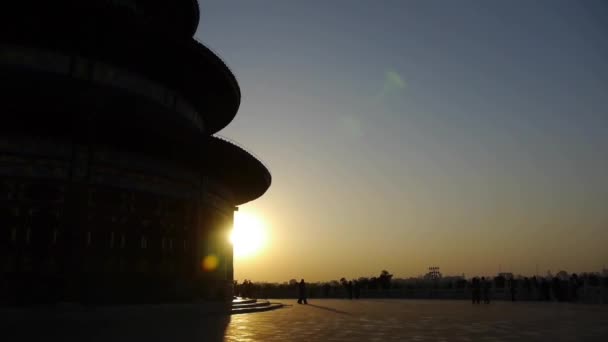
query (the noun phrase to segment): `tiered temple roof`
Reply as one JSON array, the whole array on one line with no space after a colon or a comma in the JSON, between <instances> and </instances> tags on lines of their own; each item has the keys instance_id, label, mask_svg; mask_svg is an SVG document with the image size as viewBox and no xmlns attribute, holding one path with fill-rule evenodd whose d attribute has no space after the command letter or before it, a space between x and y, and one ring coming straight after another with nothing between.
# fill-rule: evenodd
<instances>
[{"instance_id":1,"label":"tiered temple roof","mask_svg":"<svg viewBox=\"0 0 608 342\"><path fill-rule=\"evenodd\" d=\"M221 59L193 37L199 23L199 9L197 0L22 0L0 4L0 64L5 80L0 86L5 106L15 112L13 116L6 115L5 129L11 133L24 131L40 135L114 145L121 148L176 158L177 162L195 166L228 186L235 195L237 205L260 197L270 185L270 174L263 164L239 147L229 142L211 137L232 122L239 108L241 95L236 78Z\"/></svg>"}]
</instances>

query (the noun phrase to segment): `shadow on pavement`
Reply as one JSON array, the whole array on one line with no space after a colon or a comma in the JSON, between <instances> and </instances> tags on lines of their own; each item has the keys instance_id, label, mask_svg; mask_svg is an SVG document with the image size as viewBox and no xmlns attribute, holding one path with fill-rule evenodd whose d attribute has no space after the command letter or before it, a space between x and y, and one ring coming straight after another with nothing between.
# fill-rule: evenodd
<instances>
[{"instance_id":1,"label":"shadow on pavement","mask_svg":"<svg viewBox=\"0 0 608 342\"><path fill-rule=\"evenodd\" d=\"M351 315L350 313L332 308L318 305L312 304L307 304L307 306L308 306L324 310L329 311L340 314Z\"/></svg>"},{"instance_id":2,"label":"shadow on pavement","mask_svg":"<svg viewBox=\"0 0 608 342\"><path fill-rule=\"evenodd\" d=\"M60 341L64 342L79 341L109 342L122 341L129 342L138 341L157 342L178 341L204 341L219 342L224 341L226 329L230 321L230 316L226 314L209 314L186 310L167 310L163 312L153 312L149 314L117 312L113 315L85 312L78 315L63 314L52 311L12 315L6 318L0 310L2 337L9 341Z\"/></svg>"}]
</instances>

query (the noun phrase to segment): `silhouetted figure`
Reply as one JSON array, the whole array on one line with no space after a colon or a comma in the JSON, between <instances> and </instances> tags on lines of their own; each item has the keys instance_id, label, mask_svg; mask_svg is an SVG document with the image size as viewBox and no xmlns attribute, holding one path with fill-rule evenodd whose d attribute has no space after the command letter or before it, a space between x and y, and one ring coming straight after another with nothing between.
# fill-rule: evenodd
<instances>
[{"instance_id":1,"label":"silhouetted figure","mask_svg":"<svg viewBox=\"0 0 608 342\"><path fill-rule=\"evenodd\" d=\"M533 298L537 300L540 300L540 291L539 284L538 280L536 276L533 276L531 279L531 286L532 290L531 299Z\"/></svg>"},{"instance_id":2,"label":"silhouetted figure","mask_svg":"<svg viewBox=\"0 0 608 342\"><path fill-rule=\"evenodd\" d=\"M550 285L548 281L544 278L542 278L541 283L541 300L548 301L552 300L551 299L550 294Z\"/></svg>"},{"instance_id":3,"label":"silhouetted figure","mask_svg":"<svg viewBox=\"0 0 608 342\"><path fill-rule=\"evenodd\" d=\"M353 298L353 286L352 281L348 281L347 286L348 298L352 300Z\"/></svg>"},{"instance_id":4,"label":"silhouetted figure","mask_svg":"<svg viewBox=\"0 0 608 342\"><path fill-rule=\"evenodd\" d=\"M555 277L552 279L552 283L551 285L553 293L554 298L558 301L562 301L561 288L561 282L559 278Z\"/></svg>"},{"instance_id":5,"label":"silhouetted figure","mask_svg":"<svg viewBox=\"0 0 608 342\"><path fill-rule=\"evenodd\" d=\"M306 285L303 278L301 280L298 284L298 291L299 293L298 304L309 304L307 303L306 292Z\"/></svg>"},{"instance_id":6,"label":"silhouetted figure","mask_svg":"<svg viewBox=\"0 0 608 342\"><path fill-rule=\"evenodd\" d=\"M481 278L483 283L481 283L483 294L483 299L485 304L489 304L490 302L490 291L491 283L483 277Z\"/></svg>"},{"instance_id":7,"label":"silhouetted figure","mask_svg":"<svg viewBox=\"0 0 608 342\"><path fill-rule=\"evenodd\" d=\"M473 304L480 304L480 295L481 297L480 290L480 282L479 278L475 277L472 280L472 300Z\"/></svg>"},{"instance_id":8,"label":"silhouetted figure","mask_svg":"<svg viewBox=\"0 0 608 342\"><path fill-rule=\"evenodd\" d=\"M582 284L576 273L573 273L570 278L570 290L571 292L570 297L572 301L578 301L578 290Z\"/></svg>"},{"instance_id":9,"label":"silhouetted figure","mask_svg":"<svg viewBox=\"0 0 608 342\"><path fill-rule=\"evenodd\" d=\"M249 280L245 279L241 285L241 291L240 291L242 296L248 298L253 298L253 283Z\"/></svg>"},{"instance_id":10,"label":"silhouetted figure","mask_svg":"<svg viewBox=\"0 0 608 342\"><path fill-rule=\"evenodd\" d=\"M517 281L513 278L510 278L509 283L509 289L511 298L512 299L510 300L514 302L516 299L517 285Z\"/></svg>"},{"instance_id":11,"label":"silhouetted figure","mask_svg":"<svg viewBox=\"0 0 608 342\"><path fill-rule=\"evenodd\" d=\"M324 295L326 298L329 297L330 289L330 285L327 283L326 282L323 286Z\"/></svg>"},{"instance_id":12,"label":"silhouetted figure","mask_svg":"<svg viewBox=\"0 0 608 342\"><path fill-rule=\"evenodd\" d=\"M360 295L360 286L358 281L355 281L353 282L354 286L354 295L355 299L359 299Z\"/></svg>"}]
</instances>

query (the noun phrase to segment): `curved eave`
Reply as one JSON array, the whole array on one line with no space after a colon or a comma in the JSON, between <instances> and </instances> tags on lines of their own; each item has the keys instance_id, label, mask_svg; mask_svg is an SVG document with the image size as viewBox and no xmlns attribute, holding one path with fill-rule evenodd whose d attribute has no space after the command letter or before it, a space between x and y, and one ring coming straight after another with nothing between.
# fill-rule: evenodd
<instances>
[{"instance_id":1,"label":"curved eave","mask_svg":"<svg viewBox=\"0 0 608 342\"><path fill-rule=\"evenodd\" d=\"M207 171L210 177L220 182L232 192L236 206L260 198L270 187L272 179L271 174L264 164L251 154L240 147L223 139L216 137L210 137L207 144Z\"/></svg>"},{"instance_id":2,"label":"curved eave","mask_svg":"<svg viewBox=\"0 0 608 342\"><path fill-rule=\"evenodd\" d=\"M199 63L204 61L208 65L202 68L199 76L201 80L209 78L209 75L213 74L213 78L217 80L212 89L205 89L205 93L213 93L212 99L216 104L211 111L207 110L202 113L205 118L206 125L209 133L213 134L218 132L227 126L235 117L240 106L241 98L241 91L235 76L225 63L213 52L200 42L193 40ZM207 106L210 104L206 100L201 102L202 97L192 94L192 97L197 99L200 106Z\"/></svg>"},{"instance_id":3,"label":"curved eave","mask_svg":"<svg viewBox=\"0 0 608 342\"><path fill-rule=\"evenodd\" d=\"M200 22L200 8L197 0L192 0L191 3L192 8L194 16L194 24L191 31L192 35L194 35L195 34L197 29Z\"/></svg>"},{"instance_id":4,"label":"curved eave","mask_svg":"<svg viewBox=\"0 0 608 342\"><path fill-rule=\"evenodd\" d=\"M118 146L127 150L139 151L151 155L163 155L182 162L201 165L192 155L191 146L199 146L205 141L200 131L184 116L176 115L175 111L149 97L131 90L86 79L77 79L65 74L9 64L4 64L4 60L0 57L0 72L3 76L0 80L0 103L1 111L12 114L5 117L0 129L5 134L14 134L22 132L42 136L92 142ZM2 53L2 45L0 45L0 56Z\"/></svg>"},{"instance_id":5,"label":"curved eave","mask_svg":"<svg viewBox=\"0 0 608 342\"><path fill-rule=\"evenodd\" d=\"M184 97L202 119L207 134L213 134L224 128L234 119L240 105L241 93L236 79L230 70L220 58L206 47L192 38L175 40L170 36L153 36L146 31L124 30L120 27L111 26L102 18L73 18L69 21L57 21L44 16L13 17L6 20L0 23L0 39L9 44L36 47L87 58L110 64L119 68L124 68L163 85Z\"/></svg>"}]
</instances>

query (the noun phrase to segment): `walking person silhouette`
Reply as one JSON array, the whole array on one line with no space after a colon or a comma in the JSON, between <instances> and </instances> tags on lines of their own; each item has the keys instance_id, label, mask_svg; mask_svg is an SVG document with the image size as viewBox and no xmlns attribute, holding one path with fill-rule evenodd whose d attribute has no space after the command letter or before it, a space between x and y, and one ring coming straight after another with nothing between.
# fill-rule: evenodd
<instances>
[{"instance_id":1,"label":"walking person silhouette","mask_svg":"<svg viewBox=\"0 0 608 342\"><path fill-rule=\"evenodd\" d=\"M480 293L481 289L481 286L479 278L475 277L472 280L472 303L475 304L479 304L481 295Z\"/></svg>"},{"instance_id":2,"label":"walking person silhouette","mask_svg":"<svg viewBox=\"0 0 608 342\"><path fill-rule=\"evenodd\" d=\"M309 304L307 303L306 292L306 285L303 278L298 284L298 294L299 292L298 299L298 304Z\"/></svg>"},{"instance_id":3,"label":"walking person silhouette","mask_svg":"<svg viewBox=\"0 0 608 342\"><path fill-rule=\"evenodd\" d=\"M482 279L481 283L483 295L484 303L486 304L490 304L490 290L491 284L489 280L482 276L481 281Z\"/></svg>"}]
</instances>

